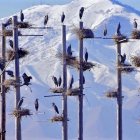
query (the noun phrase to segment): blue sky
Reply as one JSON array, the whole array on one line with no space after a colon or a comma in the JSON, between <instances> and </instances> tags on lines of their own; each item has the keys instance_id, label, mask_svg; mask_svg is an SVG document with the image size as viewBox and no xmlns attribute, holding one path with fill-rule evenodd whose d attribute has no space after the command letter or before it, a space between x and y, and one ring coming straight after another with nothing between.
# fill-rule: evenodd
<instances>
[{"instance_id":1,"label":"blue sky","mask_svg":"<svg viewBox=\"0 0 140 140\"><path fill-rule=\"evenodd\" d=\"M50 5L57 4L64 4L69 2L73 0L0 0L0 19L1 17L10 16L12 14L13 14L21 10L22 9L24 9L34 5L41 4L52 4ZM138 10L140 10L140 0L118 0L121 2L125 4L127 4L137 9Z\"/></svg>"}]
</instances>

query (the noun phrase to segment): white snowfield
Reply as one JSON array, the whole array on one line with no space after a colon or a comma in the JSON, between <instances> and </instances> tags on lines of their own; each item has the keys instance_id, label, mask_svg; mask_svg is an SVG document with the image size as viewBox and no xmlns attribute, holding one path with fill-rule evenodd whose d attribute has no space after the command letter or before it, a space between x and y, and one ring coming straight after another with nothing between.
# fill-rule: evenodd
<instances>
[{"instance_id":1,"label":"white snowfield","mask_svg":"<svg viewBox=\"0 0 140 140\"><path fill-rule=\"evenodd\" d=\"M78 39L73 32L73 29L79 26L79 10L82 6L86 8L83 17L84 27L92 29L96 37L103 36L104 25L106 25L108 32L107 37L111 37L115 35L117 26L120 21L121 25L121 33L130 37L133 26L133 19L136 18L138 23L138 28L140 28L140 12L126 5L119 3L114 0L74 0L70 3L65 5L55 5L51 6L47 5L37 5L24 10L25 20L32 24L35 27L45 26L43 24L44 17L47 13L49 16L48 27L52 27L52 29L29 29L21 30L22 34L41 34L45 36L41 37L19 37L19 47L27 49L30 53L28 56L20 60L20 67L21 75L25 72L33 77L31 81L32 85L31 84L32 93L29 88L25 86L21 87L21 96L26 97L23 103L23 107L28 108L32 111L33 115L31 117L27 117L22 118L22 140L60 140L62 137L62 123L52 123L51 119L55 114L51 104L54 102L58 107L61 115L62 111L62 98L60 97L44 98L44 96L52 94L50 88L55 87L51 76L56 76L57 77L62 76L62 64L56 56L57 53L62 51L61 16L62 12L66 14L65 22L67 29L67 47L70 43L72 45L73 55L78 56ZM84 52L86 47L89 54L89 61L98 64L98 65L89 71L84 72L86 83L84 86L84 140L115 140L117 132L117 122L116 115L117 104L116 99L110 99L105 96L105 92L111 89L117 89L116 64L116 46L113 40L85 39L84 42ZM123 107L123 140L140 140L140 125L138 122L140 118L140 99L138 90L140 87L140 73L135 71L129 74L124 74L122 75ZM78 139L78 97L68 97L68 134L69 140L74 140ZM12 87L11 90L7 95L7 140L14 140L15 129L14 124L14 116L10 115L14 108L14 90ZM126 61L130 63L130 57L140 53L140 41L135 40L122 44L122 54L126 53L127 56ZM68 67L68 84L72 74L74 77L74 87L78 86L78 72L76 69ZM34 102L36 98L39 98L39 114L36 113L34 107ZM12 62L8 69L13 69L14 63ZM7 20L9 17L0 20L1 23ZM8 37L7 40L7 48L11 48L8 44ZM19 13L15 14L19 16Z\"/></svg>"}]
</instances>

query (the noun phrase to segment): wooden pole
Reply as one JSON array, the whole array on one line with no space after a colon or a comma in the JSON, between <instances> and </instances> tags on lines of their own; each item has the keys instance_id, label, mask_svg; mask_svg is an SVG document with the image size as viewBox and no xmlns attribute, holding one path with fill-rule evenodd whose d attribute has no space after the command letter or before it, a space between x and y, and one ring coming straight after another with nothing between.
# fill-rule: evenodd
<instances>
[{"instance_id":1,"label":"wooden pole","mask_svg":"<svg viewBox=\"0 0 140 140\"><path fill-rule=\"evenodd\" d=\"M117 68L118 66L117 71L117 81L118 89L117 94L118 92L117 96L118 94L117 99L117 140L122 140L122 86L121 75L120 62L119 58L121 54L121 43L117 43Z\"/></svg>"},{"instance_id":2,"label":"wooden pole","mask_svg":"<svg viewBox=\"0 0 140 140\"><path fill-rule=\"evenodd\" d=\"M66 56L66 25L62 25L62 36L63 50L63 88L65 92L63 94L63 99L62 103L63 109L63 114L64 120L62 126L63 124L62 131L63 140L67 140L68 138L68 134L66 133L68 133L67 118L67 97L66 93L67 89L67 71Z\"/></svg>"},{"instance_id":3,"label":"wooden pole","mask_svg":"<svg viewBox=\"0 0 140 140\"><path fill-rule=\"evenodd\" d=\"M79 136L78 140L83 140L83 69L82 65L83 61L83 40L81 37L79 40L79 59L80 63L79 78L79 86L80 90L79 101L79 121L78 119L79 123ZM83 29L83 23L81 20L79 24L80 29Z\"/></svg>"},{"instance_id":4,"label":"wooden pole","mask_svg":"<svg viewBox=\"0 0 140 140\"><path fill-rule=\"evenodd\" d=\"M12 21L13 25L13 41L14 45L15 57L15 73L16 83L20 83L19 64L19 59L17 51L18 53L18 29L16 25L17 25L17 16L13 16L13 23ZM16 132L15 140L21 140L21 118L17 117L15 117L15 134ZM16 86L15 101L15 107L17 110L17 106L20 99L20 85Z\"/></svg>"},{"instance_id":5,"label":"wooden pole","mask_svg":"<svg viewBox=\"0 0 140 140\"><path fill-rule=\"evenodd\" d=\"M1 140L5 140L6 126L6 97L5 90L5 86L3 85L5 80L5 70L1 76L1 84L2 82L1 87ZM1 49L2 55L2 59L5 61L5 55L6 41L6 37L4 36L2 36L2 51ZM4 24L2 24L2 32L4 32L5 28ZM5 66L5 62L4 63L4 68Z\"/></svg>"}]
</instances>

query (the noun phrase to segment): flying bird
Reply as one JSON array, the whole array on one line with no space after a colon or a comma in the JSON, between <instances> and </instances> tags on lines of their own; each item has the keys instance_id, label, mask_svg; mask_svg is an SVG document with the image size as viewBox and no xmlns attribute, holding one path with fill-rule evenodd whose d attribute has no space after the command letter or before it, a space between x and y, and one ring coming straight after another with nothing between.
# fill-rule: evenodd
<instances>
[{"instance_id":1,"label":"flying bird","mask_svg":"<svg viewBox=\"0 0 140 140\"><path fill-rule=\"evenodd\" d=\"M54 104L56 103L52 103L52 105L56 113L59 114L59 112L58 107Z\"/></svg>"},{"instance_id":2,"label":"flying bird","mask_svg":"<svg viewBox=\"0 0 140 140\"><path fill-rule=\"evenodd\" d=\"M52 76L52 79L55 85L58 87L58 82L56 77L54 76Z\"/></svg>"},{"instance_id":3,"label":"flying bird","mask_svg":"<svg viewBox=\"0 0 140 140\"><path fill-rule=\"evenodd\" d=\"M30 83L30 80L33 78L31 76L27 76L27 74L25 72L22 76L24 81L23 85L27 85L27 87Z\"/></svg>"},{"instance_id":4,"label":"flying bird","mask_svg":"<svg viewBox=\"0 0 140 140\"><path fill-rule=\"evenodd\" d=\"M68 56L72 56L71 44L70 44L67 49L67 52Z\"/></svg>"},{"instance_id":5,"label":"flying bird","mask_svg":"<svg viewBox=\"0 0 140 140\"><path fill-rule=\"evenodd\" d=\"M73 86L74 80L73 75L72 75L69 87L69 89L72 89L72 84Z\"/></svg>"},{"instance_id":6,"label":"flying bird","mask_svg":"<svg viewBox=\"0 0 140 140\"><path fill-rule=\"evenodd\" d=\"M48 16L47 14L44 18L44 26L46 26L48 22L49 17Z\"/></svg>"},{"instance_id":7,"label":"flying bird","mask_svg":"<svg viewBox=\"0 0 140 140\"><path fill-rule=\"evenodd\" d=\"M22 23L24 20L24 15L21 9L20 14L20 19Z\"/></svg>"},{"instance_id":8,"label":"flying bird","mask_svg":"<svg viewBox=\"0 0 140 140\"><path fill-rule=\"evenodd\" d=\"M137 24L136 20L138 19L134 19L134 23L133 24L135 29L137 29L138 24Z\"/></svg>"},{"instance_id":9,"label":"flying bird","mask_svg":"<svg viewBox=\"0 0 140 140\"><path fill-rule=\"evenodd\" d=\"M17 107L17 109L20 109L21 107L25 97L22 97L19 101Z\"/></svg>"},{"instance_id":10,"label":"flying bird","mask_svg":"<svg viewBox=\"0 0 140 140\"><path fill-rule=\"evenodd\" d=\"M85 56L85 60L87 63L88 57L88 53L86 48Z\"/></svg>"},{"instance_id":11,"label":"flying bird","mask_svg":"<svg viewBox=\"0 0 140 140\"><path fill-rule=\"evenodd\" d=\"M120 61L123 65L126 59L126 54L125 53L122 55L120 55L120 59L121 59Z\"/></svg>"},{"instance_id":12,"label":"flying bird","mask_svg":"<svg viewBox=\"0 0 140 140\"><path fill-rule=\"evenodd\" d=\"M65 19L65 16L64 11L61 16L61 23L63 23Z\"/></svg>"},{"instance_id":13,"label":"flying bird","mask_svg":"<svg viewBox=\"0 0 140 140\"><path fill-rule=\"evenodd\" d=\"M11 40L9 40L9 44L12 49L13 47L13 41Z\"/></svg>"},{"instance_id":14,"label":"flying bird","mask_svg":"<svg viewBox=\"0 0 140 140\"><path fill-rule=\"evenodd\" d=\"M121 29L120 21L117 27L117 34L118 36L121 35L120 29Z\"/></svg>"},{"instance_id":15,"label":"flying bird","mask_svg":"<svg viewBox=\"0 0 140 140\"><path fill-rule=\"evenodd\" d=\"M107 29L106 24L103 32L103 35L106 36L107 34Z\"/></svg>"},{"instance_id":16,"label":"flying bird","mask_svg":"<svg viewBox=\"0 0 140 140\"><path fill-rule=\"evenodd\" d=\"M79 11L79 17L81 20L84 12L84 7L81 7Z\"/></svg>"},{"instance_id":17,"label":"flying bird","mask_svg":"<svg viewBox=\"0 0 140 140\"><path fill-rule=\"evenodd\" d=\"M6 70L5 73L6 71L8 75L12 77L14 77L14 72L10 70Z\"/></svg>"},{"instance_id":18,"label":"flying bird","mask_svg":"<svg viewBox=\"0 0 140 140\"><path fill-rule=\"evenodd\" d=\"M39 101L38 97L35 101L34 106L35 104L35 110L38 111L39 105L38 99Z\"/></svg>"},{"instance_id":19,"label":"flying bird","mask_svg":"<svg viewBox=\"0 0 140 140\"><path fill-rule=\"evenodd\" d=\"M60 88L62 81L61 75L58 80L58 85Z\"/></svg>"}]
</instances>

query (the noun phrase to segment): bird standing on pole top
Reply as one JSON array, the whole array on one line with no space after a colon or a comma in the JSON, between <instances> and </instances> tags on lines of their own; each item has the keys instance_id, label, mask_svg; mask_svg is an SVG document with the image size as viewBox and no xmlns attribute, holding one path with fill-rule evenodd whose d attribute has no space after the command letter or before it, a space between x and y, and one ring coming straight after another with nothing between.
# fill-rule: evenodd
<instances>
[{"instance_id":1,"label":"bird standing on pole top","mask_svg":"<svg viewBox=\"0 0 140 140\"><path fill-rule=\"evenodd\" d=\"M24 20L24 15L21 9L20 14L20 19L22 23Z\"/></svg>"},{"instance_id":2,"label":"bird standing on pole top","mask_svg":"<svg viewBox=\"0 0 140 140\"><path fill-rule=\"evenodd\" d=\"M44 26L46 26L48 22L49 17L48 16L47 14L44 18Z\"/></svg>"},{"instance_id":3,"label":"bird standing on pole top","mask_svg":"<svg viewBox=\"0 0 140 140\"><path fill-rule=\"evenodd\" d=\"M52 79L56 87L57 86L58 88L58 82L56 77L54 76L52 76Z\"/></svg>"},{"instance_id":4,"label":"bird standing on pole top","mask_svg":"<svg viewBox=\"0 0 140 140\"><path fill-rule=\"evenodd\" d=\"M22 97L19 101L17 107L17 109L21 109L21 107L25 97Z\"/></svg>"},{"instance_id":5,"label":"bird standing on pole top","mask_svg":"<svg viewBox=\"0 0 140 140\"><path fill-rule=\"evenodd\" d=\"M84 11L84 7L81 7L79 11L79 18L82 19Z\"/></svg>"},{"instance_id":6,"label":"bird standing on pole top","mask_svg":"<svg viewBox=\"0 0 140 140\"><path fill-rule=\"evenodd\" d=\"M58 85L60 88L62 81L61 75L58 80Z\"/></svg>"},{"instance_id":7,"label":"bird standing on pole top","mask_svg":"<svg viewBox=\"0 0 140 140\"><path fill-rule=\"evenodd\" d=\"M61 17L61 23L63 23L65 19L65 15L63 11Z\"/></svg>"},{"instance_id":8,"label":"bird standing on pole top","mask_svg":"<svg viewBox=\"0 0 140 140\"><path fill-rule=\"evenodd\" d=\"M71 44L70 44L67 49L67 54L68 56L72 56Z\"/></svg>"},{"instance_id":9,"label":"bird standing on pole top","mask_svg":"<svg viewBox=\"0 0 140 140\"><path fill-rule=\"evenodd\" d=\"M38 111L39 106L38 99L39 101L38 97L35 101L34 106L35 104L35 110Z\"/></svg>"},{"instance_id":10,"label":"bird standing on pole top","mask_svg":"<svg viewBox=\"0 0 140 140\"><path fill-rule=\"evenodd\" d=\"M117 35L120 36L121 34L120 30L121 28L120 21L117 27Z\"/></svg>"},{"instance_id":11,"label":"bird standing on pole top","mask_svg":"<svg viewBox=\"0 0 140 140\"><path fill-rule=\"evenodd\" d=\"M138 24L137 24L136 20L138 19L134 19L134 23L133 24L135 29L137 29Z\"/></svg>"},{"instance_id":12,"label":"bird standing on pole top","mask_svg":"<svg viewBox=\"0 0 140 140\"><path fill-rule=\"evenodd\" d=\"M59 114L59 112L58 107L54 104L56 103L52 103L52 105L56 113Z\"/></svg>"}]
</instances>

